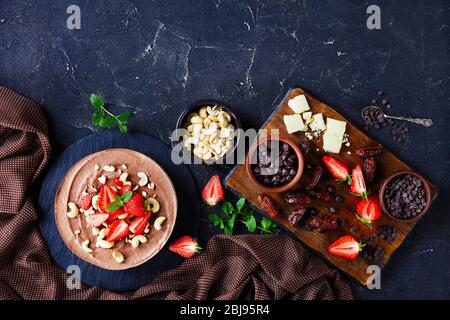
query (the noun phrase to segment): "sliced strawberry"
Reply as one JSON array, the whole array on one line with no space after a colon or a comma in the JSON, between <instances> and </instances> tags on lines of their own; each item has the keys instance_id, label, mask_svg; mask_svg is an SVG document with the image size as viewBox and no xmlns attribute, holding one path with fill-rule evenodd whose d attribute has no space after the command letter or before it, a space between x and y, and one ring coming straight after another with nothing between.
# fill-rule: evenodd
<instances>
[{"instance_id":1,"label":"sliced strawberry","mask_svg":"<svg viewBox=\"0 0 450 320\"><path fill-rule=\"evenodd\" d=\"M98 213L90 215L89 214L86 218L86 221L90 226L97 227L101 225L109 218L109 214L105 213Z\"/></svg>"},{"instance_id":2,"label":"sliced strawberry","mask_svg":"<svg viewBox=\"0 0 450 320\"><path fill-rule=\"evenodd\" d=\"M119 208L119 209L113 212L110 212L109 215L107 222L110 223L117 219L119 216L125 214L125 211L121 208Z\"/></svg>"},{"instance_id":3,"label":"sliced strawberry","mask_svg":"<svg viewBox=\"0 0 450 320\"><path fill-rule=\"evenodd\" d=\"M144 216L147 212L144 205L145 201L145 200L144 196L140 193L135 193L128 202L126 202L123 206L124 209L127 214L134 216Z\"/></svg>"},{"instance_id":4,"label":"sliced strawberry","mask_svg":"<svg viewBox=\"0 0 450 320\"><path fill-rule=\"evenodd\" d=\"M130 185L126 185L126 186L121 187L119 191L119 194L122 195L126 192L128 191L132 191L132 187Z\"/></svg>"},{"instance_id":5,"label":"sliced strawberry","mask_svg":"<svg viewBox=\"0 0 450 320\"><path fill-rule=\"evenodd\" d=\"M128 225L124 220L115 220L111 225L109 231L107 235L107 241L112 242L122 239L128 235L129 234L129 230Z\"/></svg>"},{"instance_id":6,"label":"sliced strawberry","mask_svg":"<svg viewBox=\"0 0 450 320\"><path fill-rule=\"evenodd\" d=\"M151 216L151 212L149 212L143 216L137 217L132 220L129 226L129 230L136 235L139 235L143 233Z\"/></svg>"},{"instance_id":7,"label":"sliced strawberry","mask_svg":"<svg viewBox=\"0 0 450 320\"><path fill-rule=\"evenodd\" d=\"M84 210L87 210L91 207L91 203L93 195L91 194L87 194L81 197L80 202L79 207Z\"/></svg>"},{"instance_id":8,"label":"sliced strawberry","mask_svg":"<svg viewBox=\"0 0 450 320\"><path fill-rule=\"evenodd\" d=\"M345 164L338 160L330 156L324 156L322 159L332 176L339 180L340 182L350 184L352 178L349 174L349 169Z\"/></svg>"},{"instance_id":9,"label":"sliced strawberry","mask_svg":"<svg viewBox=\"0 0 450 320\"><path fill-rule=\"evenodd\" d=\"M120 187L121 187L125 184L118 178L117 178L115 179L114 180L114 185Z\"/></svg>"},{"instance_id":10,"label":"sliced strawberry","mask_svg":"<svg viewBox=\"0 0 450 320\"><path fill-rule=\"evenodd\" d=\"M224 192L221 183L220 178L217 174L211 177L211 178L204 188L202 192L202 197L203 199L208 205L213 206L217 204L219 202L224 198Z\"/></svg>"},{"instance_id":11,"label":"sliced strawberry","mask_svg":"<svg viewBox=\"0 0 450 320\"><path fill-rule=\"evenodd\" d=\"M107 206L111 203L115 201L116 194L113 189L109 186L105 184L104 184L101 189L99 199L99 207L100 211L105 212L107 212Z\"/></svg>"},{"instance_id":12,"label":"sliced strawberry","mask_svg":"<svg viewBox=\"0 0 450 320\"><path fill-rule=\"evenodd\" d=\"M363 199L358 203L356 209L357 213L356 216L359 221L371 228L372 222L380 218L381 214L381 211L377 197L371 193L367 200Z\"/></svg>"},{"instance_id":13,"label":"sliced strawberry","mask_svg":"<svg viewBox=\"0 0 450 320\"><path fill-rule=\"evenodd\" d=\"M355 167L352 171L352 177L351 186L350 188L352 193L362 197L362 198L367 200L368 198L368 193L366 187L364 178L361 165L359 164L355 166Z\"/></svg>"},{"instance_id":14,"label":"sliced strawberry","mask_svg":"<svg viewBox=\"0 0 450 320\"><path fill-rule=\"evenodd\" d=\"M183 236L171 243L169 247L169 250L180 255L181 256L185 258L190 258L196 254L194 253L200 252L202 249L198 244L196 240L189 236Z\"/></svg>"},{"instance_id":15,"label":"sliced strawberry","mask_svg":"<svg viewBox=\"0 0 450 320\"><path fill-rule=\"evenodd\" d=\"M363 246L351 235L347 235L340 238L328 247L328 253L351 260L355 259L359 254Z\"/></svg>"}]
</instances>

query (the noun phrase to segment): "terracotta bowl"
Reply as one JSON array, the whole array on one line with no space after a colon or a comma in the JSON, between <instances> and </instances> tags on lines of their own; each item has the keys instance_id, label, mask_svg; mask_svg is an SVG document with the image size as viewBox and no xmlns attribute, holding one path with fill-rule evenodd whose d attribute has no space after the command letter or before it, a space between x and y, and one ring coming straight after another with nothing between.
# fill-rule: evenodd
<instances>
[{"instance_id":1,"label":"terracotta bowl","mask_svg":"<svg viewBox=\"0 0 450 320\"><path fill-rule=\"evenodd\" d=\"M177 215L177 198L175 189L169 177L159 164L147 156L132 150L118 148L105 150L87 156L76 163L67 173L55 195L55 208L54 212L56 224L59 232L66 245L75 255L89 263L108 270L124 270L143 264L157 254L163 247L169 238L173 230ZM155 190L150 190L147 186L139 188L151 196L156 193L160 208L159 212L153 214L149 222L151 227L147 235L148 241L134 248L123 239L116 242L111 249L95 248L96 236L93 235L92 230L86 223L84 214L80 212L78 217L70 219L67 215L69 201L78 203L87 181L91 181L99 192L102 184L96 179L102 175L108 176L107 172L94 169L95 164L103 165L113 165L116 169L114 174L118 174L117 170L121 168L122 164L126 164L127 170L121 170L129 173L128 181L132 182L133 186L137 185L140 179L136 173L141 171L145 172L149 178L156 186ZM158 231L153 228L153 222L157 216L163 216L167 217L162 225L162 229ZM118 250L125 256L124 262L119 264L112 257L112 252ZM92 254L85 252L80 245L85 239L90 241L89 247L94 250ZM75 234L75 230L80 230L80 235Z\"/></svg>"},{"instance_id":2,"label":"terracotta bowl","mask_svg":"<svg viewBox=\"0 0 450 320\"><path fill-rule=\"evenodd\" d=\"M252 165L250 159L255 156L257 156L253 154L257 151L258 146L267 141L275 140L277 138L273 138L270 136L262 138L258 138L257 143L253 144L248 153L246 159L246 171L251 180L256 186L256 187L264 192L281 193L293 188L293 187L297 185L302 175L304 167L304 160L301 152L299 148L295 142L284 136L277 137L279 141L286 143L293 149L298 161L297 173L293 179L289 183L279 186L275 187L267 186L259 182L256 178L252 171Z\"/></svg>"},{"instance_id":3,"label":"terracotta bowl","mask_svg":"<svg viewBox=\"0 0 450 320\"><path fill-rule=\"evenodd\" d=\"M382 210L386 214L393 219L400 222L410 222L415 221L421 218L428 210L431 203L431 194L429 186L425 179L417 173L412 171L402 171L395 173L390 176L384 180L379 191L379 202ZM384 198L385 189L390 182L395 178L404 174L409 174L414 176L418 178L422 183L424 187L426 199L426 205L424 209L418 214L414 217L407 219L401 219L394 216L388 211L385 205Z\"/></svg>"}]
</instances>

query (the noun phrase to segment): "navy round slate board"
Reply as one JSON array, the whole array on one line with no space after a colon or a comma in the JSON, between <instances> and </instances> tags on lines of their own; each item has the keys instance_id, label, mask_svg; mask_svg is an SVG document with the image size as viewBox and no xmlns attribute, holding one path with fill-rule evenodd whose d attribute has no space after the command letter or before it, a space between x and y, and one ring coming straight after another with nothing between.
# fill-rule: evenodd
<instances>
[{"instance_id":1,"label":"navy round slate board","mask_svg":"<svg viewBox=\"0 0 450 320\"><path fill-rule=\"evenodd\" d=\"M182 235L195 235L198 225L200 214L200 204L196 182L187 166L173 164L170 157L171 148L160 141L145 135L136 133L128 133L124 135L117 132L104 131L87 136L68 147L54 162L43 181L38 201L40 209L39 214L39 227L52 257L58 265L66 270L69 265L79 265L81 272L81 281L89 285L98 286L107 289L117 291L128 291L136 289L148 283L160 273L176 266L181 262L182 258L169 251L167 245L155 256L147 262L137 267L121 271L114 271L102 269L84 261L76 256L67 248L59 234L54 220L54 199L56 191L69 169L78 161L88 155L105 149L118 147L131 149L142 153L150 157L160 164L170 177L176 189L178 200L178 211L176 224L168 243Z\"/></svg>"}]
</instances>

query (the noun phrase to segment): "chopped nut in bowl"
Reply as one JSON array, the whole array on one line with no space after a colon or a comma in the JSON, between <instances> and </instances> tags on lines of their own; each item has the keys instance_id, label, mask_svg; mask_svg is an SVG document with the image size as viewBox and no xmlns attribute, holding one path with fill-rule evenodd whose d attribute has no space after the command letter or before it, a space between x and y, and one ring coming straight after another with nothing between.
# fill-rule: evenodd
<instances>
[{"instance_id":1,"label":"chopped nut in bowl","mask_svg":"<svg viewBox=\"0 0 450 320\"><path fill-rule=\"evenodd\" d=\"M182 136L178 142L182 142L184 149L191 153L194 158L200 159L201 162L208 163L212 163L230 155L232 155L239 141L240 133L238 129L241 129L240 123L236 116L226 104L216 100L199 100L188 106L182 113L178 119L177 125L177 129L185 129Z\"/></svg>"}]
</instances>

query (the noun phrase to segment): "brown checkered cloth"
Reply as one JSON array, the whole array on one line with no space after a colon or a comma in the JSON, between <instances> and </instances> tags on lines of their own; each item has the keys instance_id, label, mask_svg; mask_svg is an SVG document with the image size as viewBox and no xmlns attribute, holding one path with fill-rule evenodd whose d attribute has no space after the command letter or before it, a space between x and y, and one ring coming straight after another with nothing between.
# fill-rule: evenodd
<instances>
[{"instance_id":1,"label":"brown checkered cloth","mask_svg":"<svg viewBox=\"0 0 450 320\"><path fill-rule=\"evenodd\" d=\"M352 299L352 294L349 287L337 271L329 268L318 258L309 254L298 242L284 235L269 236L246 235L229 237L222 235L212 237L203 253L185 261L178 267L162 274L151 283L133 292L122 294L107 291L98 287L90 287L83 285L81 289L70 289L66 286L68 275L61 269L53 264L37 226L37 214L32 201L34 183L49 160L50 146L46 121L39 105L15 92L4 87L0 87L0 255L0 299L132 299L141 298L164 299L343 299Z\"/></svg>"}]
</instances>

